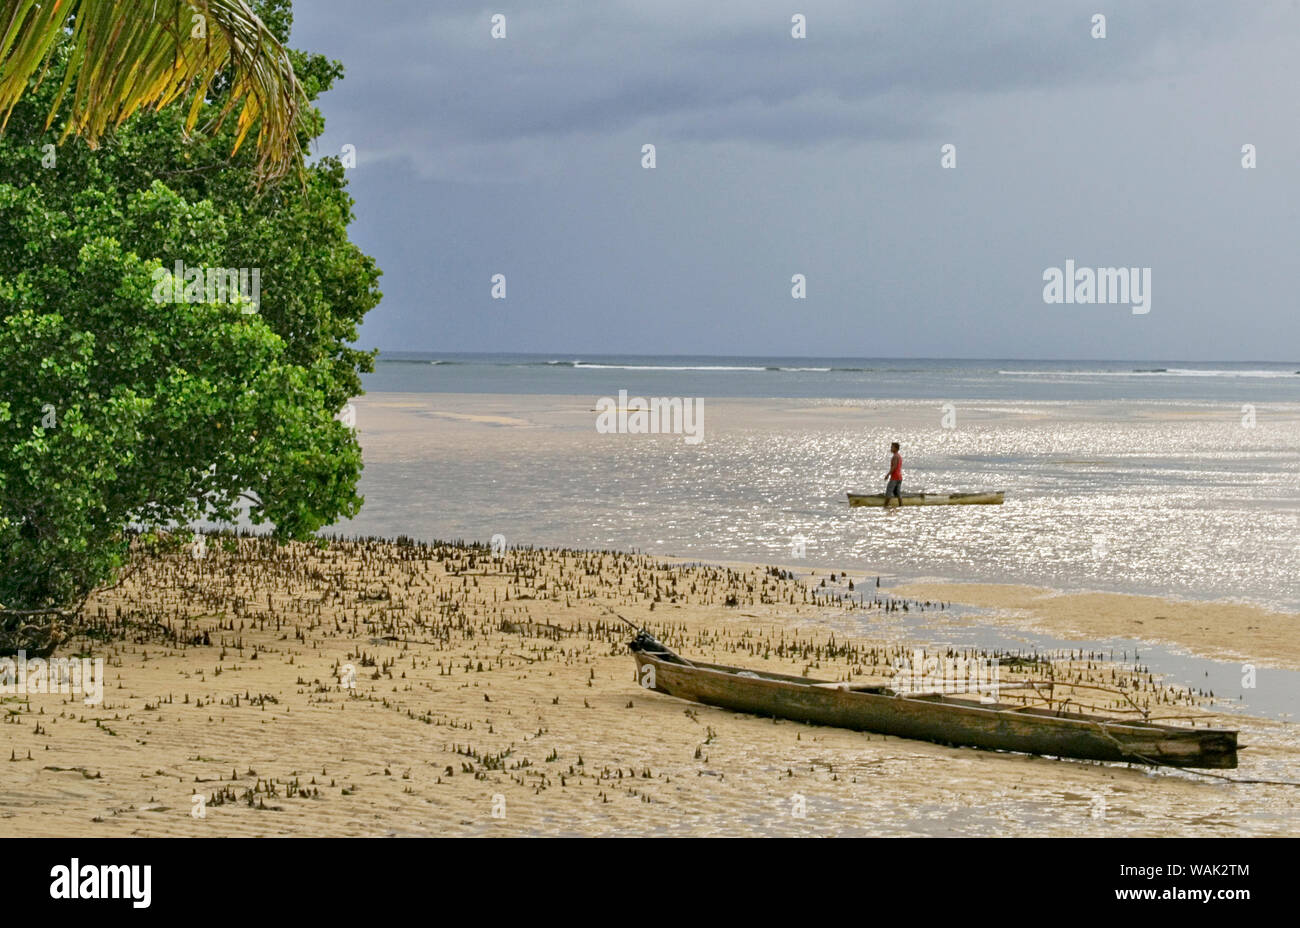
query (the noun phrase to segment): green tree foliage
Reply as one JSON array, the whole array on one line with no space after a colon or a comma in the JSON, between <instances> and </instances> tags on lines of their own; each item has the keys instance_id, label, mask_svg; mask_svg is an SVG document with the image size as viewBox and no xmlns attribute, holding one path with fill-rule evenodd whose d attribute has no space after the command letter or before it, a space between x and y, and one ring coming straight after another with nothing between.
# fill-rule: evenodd
<instances>
[{"instance_id":1,"label":"green tree foliage","mask_svg":"<svg viewBox=\"0 0 1300 928\"><path fill-rule=\"evenodd\" d=\"M254 151L231 154L236 125L188 139L184 107L137 113L94 151L74 137L55 150L62 128L44 126L70 53L67 41L53 53L50 75L16 105L0 143L0 604L10 611L75 608L95 588L111 580L126 558L129 526L180 524L204 515L231 520L243 503L255 524L271 524L279 538L300 538L359 509L360 450L352 430L335 418L373 365L373 355L352 349L361 319L379 300L377 269L346 237L353 207L338 159L323 158L275 185L264 186ZM198 302L156 300L178 260L186 267L260 270L260 306L189 289ZM341 66L322 57L289 51L308 101L313 101L343 75ZM254 7L281 41L287 41L292 16L288 0L266 0ZM299 149L305 152L324 124L313 106L299 120ZM217 79L209 90L205 111L220 112L231 84Z\"/></svg>"}]
</instances>

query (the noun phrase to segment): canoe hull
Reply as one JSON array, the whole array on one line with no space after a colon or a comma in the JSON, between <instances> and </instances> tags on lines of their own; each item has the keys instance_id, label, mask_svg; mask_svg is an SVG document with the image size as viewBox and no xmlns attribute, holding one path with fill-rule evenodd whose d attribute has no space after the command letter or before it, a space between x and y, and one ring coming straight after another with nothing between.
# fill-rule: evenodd
<instances>
[{"instance_id":1,"label":"canoe hull","mask_svg":"<svg viewBox=\"0 0 1300 928\"><path fill-rule=\"evenodd\" d=\"M898 696L880 686L876 692L860 692L810 685L817 681L766 673L760 678L735 676L740 668L697 663L685 666L643 651L635 651L639 682L648 689L691 701L741 712L959 746L1102 761L1145 763L1170 766L1228 769L1237 767L1237 731L1181 728L1092 717L1060 717L1045 710L1028 710L947 696Z\"/></svg>"},{"instance_id":2,"label":"canoe hull","mask_svg":"<svg viewBox=\"0 0 1300 928\"><path fill-rule=\"evenodd\" d=\"M901 506L964 505L995 505L1004 503L1004 490L994 492L982 492L939 494L933 493L905 493L900 496ZM862 494L851 492L847 494L850 507L883 507L885 500L884 494Z\"/></svg>"}]
</instances>

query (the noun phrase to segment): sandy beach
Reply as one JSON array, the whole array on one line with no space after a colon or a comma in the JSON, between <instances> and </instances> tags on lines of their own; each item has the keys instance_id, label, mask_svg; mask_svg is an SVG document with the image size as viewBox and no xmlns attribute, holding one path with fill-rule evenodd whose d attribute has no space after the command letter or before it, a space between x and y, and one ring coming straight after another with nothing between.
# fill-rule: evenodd
<instances>
[{"instance_id":1,"label":"sandy beach","mask_svg":"<svg viewBox=\"0 0 1300 928\"><path fill-rule=\"evenodd\" d=\"M87 635L65 642L60 651L106 657L105 702L90 707L68 694L6 695L0 738L0 818L13 836L62 835L1295 835L1300 795L1294 787L1237 783L1185 772L991 753L748 716L678 701L637 687L619 613L696 658L835 680L882 678L900 639L883 634L893 615L886 607L849 607L851 580L860 594L870 578L818 573L799 579L761 567L689 566L634 555L511 549L494 558L484 546L336 542L324 547L211 540L202 559L183 552L141 559L120 586L91 600ZM911 597L910 608L938 610L944 597L1012 607L1004 620L1074 628L1091 602L1016 589L920 587L892 592ZM1247 746L1233 779L1300 779L1300 742L1293 724L1233 715ZM1220 609L1217 640L1290 664L1297 654L1276 625L1296 618ZM1198 646L1204 607L1165 600L1142 605L1167 617L1169 640ZM1139 670L1131 675L1140 697L1193 714L1218 710L1195 693L1164 686ZM883 633L845 638L846 615ZM1137 604L1118 601L1097 612L1105 622Z\"/></svg>"}]
</instances>

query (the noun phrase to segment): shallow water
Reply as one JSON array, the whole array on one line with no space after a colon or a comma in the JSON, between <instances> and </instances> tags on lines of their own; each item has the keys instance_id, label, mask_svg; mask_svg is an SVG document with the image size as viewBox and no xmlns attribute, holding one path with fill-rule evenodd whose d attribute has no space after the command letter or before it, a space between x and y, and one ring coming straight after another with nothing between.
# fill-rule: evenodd
<instances>
[{"instance_id":1,"label":"shallow water","mask_svg":"<svg viewBox=\"0 0 1300 928\"><path fill-rule=\"evenodd\" d=\"M360 434L367 462L361 485L367 503L359 516L336 530L353 533L481 540L502 534L507 543L638 550L708 560L794 564L801 538L805 563L901 578L932 577L1254 602L1293 612L1300 606L1300 405L1258 403L1252 426L1244 425L1238 406L1163 402L954 402L955 428L943 427L943 406L926 401L774 400L706 401L705 440L694 446L673 435L600 434L594 429L593 397L423 395L403 398L418 426L404 431L385 427L383 407L394 395L373 394L358 401ZM879 490L889 439L903 443L906 490L1005 489L1008 497L1002 506L921 507L889 512L847 508L845 490ZM439 417L494 413L508 424L483 424Z\"/></svg>"},{"instance_id":2,"label":"shallow water","mask_svg":"<svg viewBox=\"0 0 1300 928\"><path fill-rule=\"evenodd\" d=\"M1122 665L1146 667L1168 685L1188 687L1214 694L1213 702L1204 706L1216 712L1291 721L1300 716L1300 672L1256 666L1247 675L1241 662L1215 660L1188 654L1171 647L1129 639L1082 640L1062 637L981 621L981 610L953 606L943 611L877 612L844 612L838 621L849 632L874 641L909 642L941 648L954 647L1014 655L1068 658L1072 652L1097 653Z\"/></svg>"}]
</instances>

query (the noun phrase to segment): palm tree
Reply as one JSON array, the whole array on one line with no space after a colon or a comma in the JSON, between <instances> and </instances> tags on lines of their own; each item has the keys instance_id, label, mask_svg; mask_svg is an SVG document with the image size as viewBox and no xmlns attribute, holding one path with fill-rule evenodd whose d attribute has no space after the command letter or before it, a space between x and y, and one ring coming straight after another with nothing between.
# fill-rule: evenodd
<instances>
[{"instance_id":1,"label":"palm tree","mask_svg":"<svg viewBox=\"0 0 1300 928\"><path fill-rule=\"evenodd\" d=\"M295 164L298 147L296 126L304 99L285 48L243 0L0 0L0 132L18 99L45 76L54 49L66 38L71 48L66 77L55 97L47 124L52 124L65 97L72 91L63 138L76 133L94 148L105 134L142 107L160 108L181 98L191 98L185 129L193 131L209 88L220 74L230 81L230 93L216 120L218 125L240 102L234 147L237 151L250 129L257 123L258 168L266 175L282 174Z\"/></svg>"}]
</instances>

